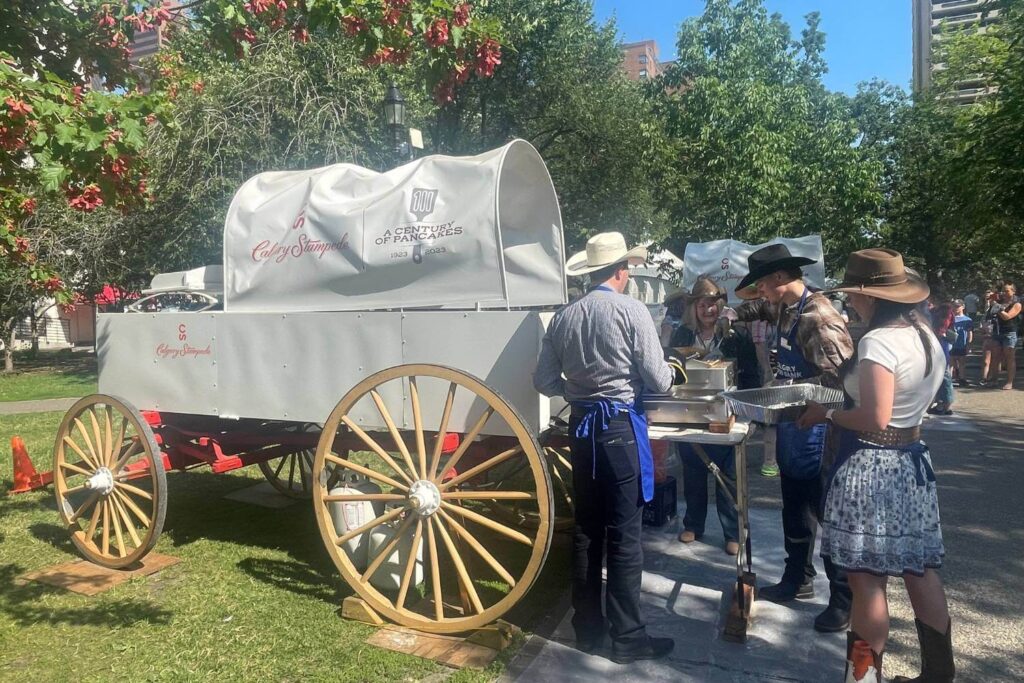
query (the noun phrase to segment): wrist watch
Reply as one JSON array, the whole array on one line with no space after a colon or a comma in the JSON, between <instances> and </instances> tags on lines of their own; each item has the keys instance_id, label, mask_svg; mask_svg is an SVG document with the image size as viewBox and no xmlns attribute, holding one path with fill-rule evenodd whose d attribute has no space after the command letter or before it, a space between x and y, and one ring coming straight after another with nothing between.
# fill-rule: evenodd
<instances>
[{"instance_id":1,"label":"wrist watch","mask_svg":"<svg viewBox=\"0 0 1024 683\"><path fill-rule=\"evenodd\" d=\"M834 423L833 417L837 409L833 408L827 410L825 414L825 420L830 423Z\"/></svg>"}]
</instances>

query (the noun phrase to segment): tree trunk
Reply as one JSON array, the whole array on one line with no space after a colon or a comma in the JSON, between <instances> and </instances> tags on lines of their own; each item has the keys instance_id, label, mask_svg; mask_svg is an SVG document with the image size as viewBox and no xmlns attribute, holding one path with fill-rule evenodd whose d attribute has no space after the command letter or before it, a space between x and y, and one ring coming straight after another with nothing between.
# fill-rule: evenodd
<instances>
[{"instance_id":1,"label":"tree trunk","mask_svg":"<svg viewBox=\"0 0 1024 683\"><path fill-rule=\"evenodd\" d=\"M30 318L31 353L33 357L37 355L39 351L39 326L38 324L39 318L34 306L33 307L29 314Z\"/></svg>"},{"instance_id":2,"label":"tree trunk","mask_svg":"<svg viewBox=\"0 0 1024 683\"><path fill-rule=\"evenodd\" d=\"M10 373L14 371L13 350L15 339L16 323L16 319L4 322L3 329L4 335L7 339L4 351L4 373Z\"/></svg>"}]
</instances>

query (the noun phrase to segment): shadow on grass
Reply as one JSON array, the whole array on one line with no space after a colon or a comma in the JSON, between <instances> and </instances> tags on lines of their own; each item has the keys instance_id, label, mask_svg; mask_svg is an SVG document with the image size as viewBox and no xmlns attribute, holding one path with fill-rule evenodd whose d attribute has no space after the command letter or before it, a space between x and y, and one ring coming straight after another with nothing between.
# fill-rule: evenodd
<instances>
[{"instance_id":1,"label":"shadow on grass","mask_svg":"<svg viewBox=\"0 0 1024 683\"><path fill-rule=\"evenodd\" d=\"M334 604L353 592L343 584L341 588L322 573L301 562L273 560L261 558L246 558L237 563L240 569L255 580L295 594Z\"/></svg>"},{"instance_id":2,"label":"shadow on grass","mask_svg":"<svg viewBox=\"0 0 1024 683\"><path fill-rule=\"evenodd\" d=\"M65 590L34 582L18 583L14 580L26 571L17 564L0 565L0 610L10 617L12 621L21 626L30 626L40 624L81 626L89 625L113 628L126 627L141 622L156 625L169 624L172 613L150 603L134 599L114 600L105 600L85 607L47 606L45 598L52 595L69 595Z\"/></svg>"}]
</instances>

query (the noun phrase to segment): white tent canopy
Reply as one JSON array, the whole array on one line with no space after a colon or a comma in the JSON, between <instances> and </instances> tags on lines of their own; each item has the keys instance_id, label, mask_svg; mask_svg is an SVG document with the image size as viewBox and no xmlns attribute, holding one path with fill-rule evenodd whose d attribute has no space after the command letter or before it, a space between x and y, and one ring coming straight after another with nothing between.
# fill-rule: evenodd
<instances>
[{"instance_id":1,"label":"white tent canopy","mask_svg":"<svg viewBox=\"0 0 1024 683\"><path fill-rule=\"evenodd\" d=\"M542 158L529 143L516 139L501 148L472 157L428 156L382 174L347 163L312 170L263 173L247 181L235 195L228 212L224 231L225 311L318 311L429 307L497 308L557 305L566 302L562 222L555 192Z\"/></svg>"}]
</instances>

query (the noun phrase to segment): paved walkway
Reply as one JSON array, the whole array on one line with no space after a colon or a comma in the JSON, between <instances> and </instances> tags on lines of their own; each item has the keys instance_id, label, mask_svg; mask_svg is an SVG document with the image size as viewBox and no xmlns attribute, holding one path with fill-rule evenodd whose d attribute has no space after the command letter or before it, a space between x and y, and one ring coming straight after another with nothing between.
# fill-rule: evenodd
<instances>
[{"instance_id":1,"label":"paved walkway","mask_svg":"<svg viewBox=\"0 0 1024 683\"><path fill-rule=\"evenodd\" d=\"M57 411L64 411L71 407L79 398L59 398L53 399L0 402L0 415Z\"/></svg>"},{"instance_id":2,"label":"paved walkway","mask_svg":"<svg viewBox=\"0 0 1024 683\"><path fill-rule=\"evenodd\" d=\"M679 520L663 530L646 530L642 601L652 634L676 637L676 650L666 660L622 666L610 662L606 651L589 657L574 649L569 611L547 639L536 634L511 663L503 681L587 681L613 678L618 681L694 681L749 683L768 681L811 682L841 680L845 636L817 634L812 627L813 618L824 603L827 586L822 575L816 581L816 600L778 605L758 601L747 644L738 645L720 639L733 570L720 548L721 538L713 508L708 515L708 534L699 542L685 546L675 541ZM1017 391L970 389L958 393L957 416L929 419L923 428L936 470L947 558L942 572L950 605L959 681L1024 681L1024 593L1019 586L1024 577L1024 527L1021 523L1019 500L1024 484L1024 394L1019 379ZM760 453L753 447L749 463L754 507L751 513L754 566L760 588L774 582L781 573L783 555L777 481L759 477ZM900 580L889 583L891 633L886 655L886 675L917 675L919 651L910 606Z\"/></svg>"}]
</instances>

